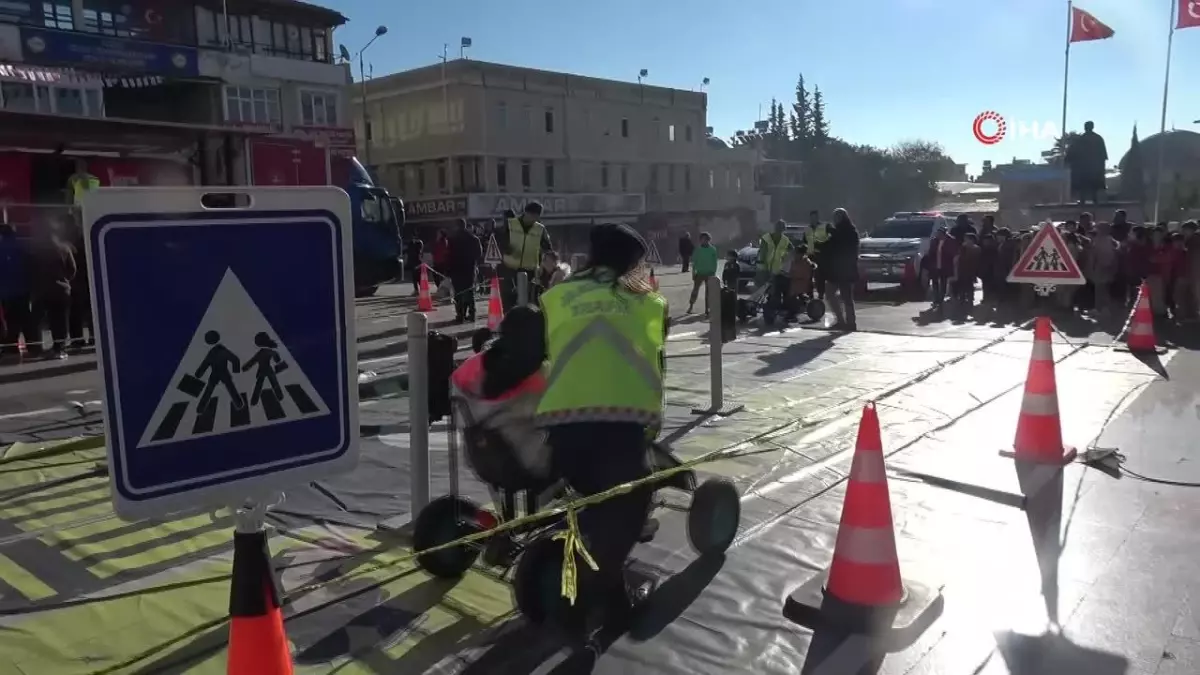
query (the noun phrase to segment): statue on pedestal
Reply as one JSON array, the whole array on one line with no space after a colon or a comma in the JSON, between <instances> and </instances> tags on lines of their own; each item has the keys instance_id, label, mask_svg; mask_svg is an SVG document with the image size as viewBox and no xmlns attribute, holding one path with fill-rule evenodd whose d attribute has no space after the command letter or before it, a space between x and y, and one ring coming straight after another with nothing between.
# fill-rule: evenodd
<instances>
[{"instance_id":1,"label":"statue on pedestal","mask_svg":"<svg viewBox=\"0 0 1200 675\"><path fill-rule=\"evenodd\" d=\"M1089 121L1084 124L1085 131L1070 142L1066 152L1066 162L1071 172L1070 177L1072 195L1081 205L1090 199L1093 204L1099 203L1099 198L1106 190L1105 174L1108 155L1103 137L1094 131L1094 123Z\"/></svg>"}]
</instances>

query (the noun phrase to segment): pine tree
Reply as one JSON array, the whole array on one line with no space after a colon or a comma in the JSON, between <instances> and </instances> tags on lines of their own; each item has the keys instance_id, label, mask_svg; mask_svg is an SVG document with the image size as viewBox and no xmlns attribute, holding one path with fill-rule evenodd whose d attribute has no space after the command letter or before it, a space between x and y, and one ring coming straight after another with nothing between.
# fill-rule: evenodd
<instances>
[{"instance_id":1,"label":"pine tree","mask_svg":"<svg viewBox=\"0 0 1200 675\"><path fill-rule=\"evenodd\" d=\"M795 101L792 106L792 111L789 121L791 125L791 136L794 146L798 147L797 158L802 160L812 146L812 104L809 92L806 87L804 76L800 73L795 90Z\"/></svg>"},{"instance_id":2,"label":"pine tree","mask_svg":"<svg viewBox=\"0 0 1200 675\"><path fill-rule=\"evenodd\" d=\"M822 93L819 87L814 87L812 98L812 107L810 117L812 138L814 147L818 147L824 145L829 139L829 124L825 114L825 106Z\"/></svg>"},{"instance_id":3,"label":"pine tree","mask_svg":"<svg viewBox=\"0 0 1200 675\"><path fill-rule=\"evenodd\" d=\"M1140 203L1144 202L1145 180L1145 168L1140 143L1135 125L1133 131L1129 150L1121 164L1120 194L1123 199Z\"/></svg>"}]
</instances>

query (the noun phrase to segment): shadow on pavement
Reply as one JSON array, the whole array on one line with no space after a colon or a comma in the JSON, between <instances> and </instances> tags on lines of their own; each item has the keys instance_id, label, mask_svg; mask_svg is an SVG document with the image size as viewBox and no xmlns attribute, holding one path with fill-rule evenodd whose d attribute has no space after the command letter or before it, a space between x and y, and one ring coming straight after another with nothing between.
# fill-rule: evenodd
<instances>
[{"instance_id":1,"label":"shadow on pavement","mask_svg":"<svg viewBox=\"0 0 1200 675\"><path fill-rule=\"evenodd\" d=\"M807 340L793 342L787 345L783 350L769 352L756 357L765 364L752 374L756 377L761 377L801 367L833 346L833 343L843 334L839 333L821 333L816 337Z\"/></svg>"},{"instance_id":2,"label":"shadow on pavement","mask_svg":"<svg viewBox=\"0 0 1200 675\"><path fill-rule=\"evenodd\" d=\"M1009 675L1126 675L1129 663L1123 656L1089 649L1074 644L1062 634L1054 633L1031 636L1006 631L995 635L998 649L1005 661Z\"/></svg>"},{"instance_id":3,"label":"shadow on pavement","mask_svg":"<svg viewBox=\"0 0 1200 675\"><path fill-rule=\"evenodd\" d=\"M59 363L42 367L6 366L0 373L0 384L17 383L79 373L96 370L97 364L94 358L78 357Z\"/></svg>"}]
</instances>

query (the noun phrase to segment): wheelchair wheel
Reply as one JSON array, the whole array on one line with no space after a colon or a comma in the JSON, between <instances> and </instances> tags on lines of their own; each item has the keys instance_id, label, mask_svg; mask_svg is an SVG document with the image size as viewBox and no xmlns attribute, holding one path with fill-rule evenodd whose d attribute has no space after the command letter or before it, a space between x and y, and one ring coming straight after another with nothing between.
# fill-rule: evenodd
<instances>
[{"instance_id":1,"label":"wheelchair wheel","mask_svg":"<svg viewBox=\"0 0 1200 675\"><path fill-rule=\"evenodd\" d=\"M562 541L544 537L529 545L519 559L513 579L514 604L524 617L534 625L552 625L569 630L573 627L581 627L586 624L590 610L584 605L589 595L582 586L590 581L593 573L582 560L577 560L577 603L573 606L562 596L561 585L564 546Z\"/></svg>"},{"instance_id":2,"label":"wheelchair wheel","mask_svg":"<svg viewBox=\"0 0 1200 675\"><path fill-rule=\"evenodd\" d=\"M826 314L826 306L823 300L814 297L806 304L806 313L809 318L814 321L820 320Z\"/></svg>"},{"instance_id":3,"label":"wheelchair wheel","mask_svg":"<svg viewBox=\"0 0 1200 675\"><path fill-rule=\"evenodd\" d=\"M749 302L744 299L738 299L737 304L737 318L740 323L747 323L753 315L753 312L749 304Z\"/></svg>"},{"instance_id":4,"label":"wheelchair wheel","mask_svg":"<svg viewBox=\"0 0 1200 675\"><path fill-rule=\"evenodd\" d=\"M483 326L472 333L472 344L473 352L477 354L481 352L492 336L491 330Z\"/></svg>"},{"instance_id":5,"label":"wheelchair wheel","mask_svg":"<svg viewBox=\"0 0 1200 675\"><path fill-rule=\"evenodd\" d=\"M493 527L495 523L495 517L468 500L456 496L446 495L433 500L418 514L413 526L413 545L415 550L420 551L436 547ZM426 554L418 555L416 560L421 569L435 577L453 579L461 577L475 562L479 554L479 545L463 545Z\"/></svg>"},{"instance_id":6,"label":"wheelchair wheel","mask_svg":"<svg viewBox=\"0 0 1200 675\"><path fill-rule=\"evenodd\" d=\"M733 483L725 479L710 479L700 484L693 494L687 518L687 536L692 547L700 556L724 553L732 545L740 525L740 497Z\"/></svg>"}]
</instances>

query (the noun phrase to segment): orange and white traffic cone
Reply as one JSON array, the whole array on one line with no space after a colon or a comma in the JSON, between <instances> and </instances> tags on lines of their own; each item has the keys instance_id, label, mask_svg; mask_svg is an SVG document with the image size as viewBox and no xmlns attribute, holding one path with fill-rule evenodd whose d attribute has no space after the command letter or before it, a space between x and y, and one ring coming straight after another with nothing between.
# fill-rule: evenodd
<instances>
[{"instance_id":1,"label":"orange and white traffic cone","mask_svg":"<svg viewBox=\"0 0 1200 675\"><path fill-rule=\"evenodd\" d=\"M894 635L898 641L906 640L913 630L924 631L940 613L942 605L940 592L931 587L902 579L894 531L878 413L872 402L864 407L847 484L832 562L826 574L817 576L786 599L783 613L788 619L814 629L828 627L853 632Z\"/></svg>"},{"instance_id":2,"label":"orange and white traffic cone","mask_svg":"<svg viewBox=\"0 0 1200 675\"><path fill-rule=\"evenodd\" d=\"M1077 454L1074 448L1065 447L1063 443L1057 393L1050 320L1045 317L1039 317L1035 325L1033 346L1017 428L1012 450L1001 450L1002 455L1030 463L1062 466L1072 461Z\"/></svg>"},{"instance_id":3,"label":"orange and white traffic cone","mask_svg":"<svg viewBox=\"0 0 1200 675\"><path fill-rule=\"evenodd\" d=\"M491 281L490 292L487 311L487 329L492 332L498 331L504 314L501 293L500 284L498 276L493 276Z\"/></svg>"},{"instance_id":4,"label":"orange and white traffic cone","mask_svg":"<svg viewBox=\"0 0 1200 675\"><path fill-rule=\"evenodd\" d=\"M294 671L281 610L280 593L271 564L266 532L236 532L234 536L234 552L230 602L230 626L228 646L227 675L292 675Z\"/></svg>"},{"instance_id":5,"label":"orange and white traffic cone","mask_svg":"<svg viewBox=\"0 0 1200 675\"><path fill-rule=\"evenodd\" d=\"M1144 280L1141 285L1136 303L1129 324L1125 340L1125 350L1134 353L1150 354L1165 353L1166 350L1157 345L1153 322L1153 317L1149 287Z\"/></svg>"},{"instance_id":6,"label":"orange and white traffic cone","mask_svg":"<svg viewBox=\"0 0 1200 675\"><path fill-rule=\"evenodd\" d=\"M428 265L422 264L420 269L418 304L417 310L421 312L430 312L434 310L430 289L428 275Z\"/></svg>"}]
</instances>

